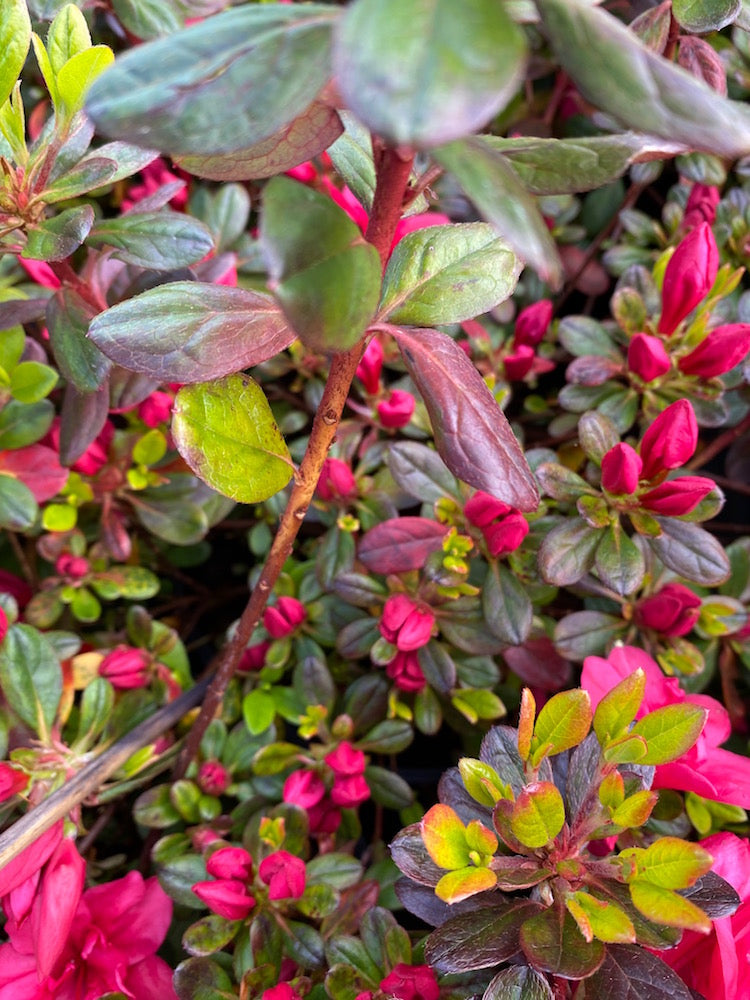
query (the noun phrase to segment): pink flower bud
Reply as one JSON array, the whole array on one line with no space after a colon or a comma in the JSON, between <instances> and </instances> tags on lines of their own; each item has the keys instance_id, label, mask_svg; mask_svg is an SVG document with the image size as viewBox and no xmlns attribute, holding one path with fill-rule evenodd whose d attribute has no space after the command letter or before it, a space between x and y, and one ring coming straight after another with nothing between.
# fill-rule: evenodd
<instances>
[{"instance_id":1,"label":"pink flower bud","mask_svg":"<svg viewBox=\"0 0 750 1000\"><path fill-rule=\"evenodd\" d=\"M295 598L283 596L277 599L276 605L266 609L263 616L263 624L270 636L274 639L278 639L290 634L305 620L307 613L303 604Z\"/></svg>"},{"instance_id":2,"label":"pink flower bud","mask_svg":"<svg viewBox=\"0 0 750 1000\"><path fill-rule=\"evenodd\" d=\"M356 375L360 380L368 394L373 395L378 393L380 386L380 379L383 363L384 353L382 345L377 337L373 337L368 344L356 370Z\"/></svg>"},{"instance_id":3,"label":"pink flower bud","mask_svg":"<svg viewBox=\"0 0 750 1000\"><path fill-rule=\"evenodd\" d=\"M302 1000L301 995L287 983L281 983L274 987L266 989L261 996L261 1000Z\"/></svg>"},{"instance_id":4,"label":"pink flower bud","mask_svg":"<svg viewBox=\"0 0 750 1000\"><path fill-rule=\"evenodd\" d=\"M551 300L543 299L524 308L518 315L515 323L513 345L515 349L524 344L530 347L536 347L544 337L552 318L553 306Z\"/></svg>"},{"instance_id":5,"label":"pink flower bud","mask_svg":"<svg viewBox=\"0 0 750 1000\"><path fill-rule=\"evenodd\" d=\"M529 531L529 524L523 515L518 512L513 512L499 521L488 526L483 532L490 554L494 558L509 554L519 548Z\"/></svg>"},{"instance_id":6,"label":"pink flower bud","mask_svg":"<svg viewBox=\"0 0 750 1000\"><path fill-rule=\"evenodd\" d=\"M687 229L697 226L704 222L710 225L714 223L716 216L716 208L720 200L720 193L716 187L695 183L692 188L686 204L683 226Z\"/></svg>"},{"instance_id":7,"label":"pink flower bud","mask_svg":"<svg viewBox=\"0 0 750 1000\"><path fill-rule=\"evenodd\" d=\"M148 427L155 428L169 420L173 405L173 399L171 395L162 391L155 391L145 400L140 403L137 411L140 418Z\"/></svg>"},{"instance_id":8,"label":"pink flower bud","mask_svg":"<svg viewBox=\"0 0 750 1000\"><path fill-rule=\"evenodd\" d=\"M744 359L750 350L750 324L740 323L719 327L712 330L696 348L678 361L678 368L685 374L709 378L721 375L729 371Z\"/></svg>"},{"instance_id":9,"label":"pink flower bud","mask_svg":"<svg viewBox=\"0 0 750 1000\"><path fill-rule=\"evenodd\" d=\"M317 169L311 161L307 161L285 172L287 176L299 181L300 183L309 184L317 178Z\"/></svg>"},{"instance_id":10,"label":"pink flower bud","mask_svg":"<svg viewBox=\"0 0 750 1000\"><path fill-rule=\"evenodd\" d=\"M687 399L679 399L659 414L646 431L640 445L640 455L643 463L642 478L650 479L662 472L678 468L690 459L694 453L698 443L698 431L696 419L692 406Z\"/></svg>"},{"instance_id":11,"label":"pink flower bud","mask_svg":"<svg viewBox=\"0 0 750 1000\"><path fill-rule=\"evenodd\" d=\"M238 880L243 883L252 877L252 856L245 849L237 847L224 847L216 850L207 858L206 869L209 874L220 880Z\"/></svg>"},{"instance_id":12,"label":"pink flower bud","mask_svg":"<svg viewBox=\"0 0 750 1000\"><path fill-rule=\"evenodd\" d=\"M255 903L255 899L248 893L245 884L235 879L218 879L220 880L198 882L192 886L193 893L205 903L211 911L230 920L242 920L247 917Z\"/></svg>"},{"instance_id":13,"label":"pink flower bud","mask_svg":"<svg viewBox=\"0 0 750 1000\"><path fill-rule=\"evenodd\" d=\"M143 687L148 683L148 669L152 659L146 650L124 646L119 646L106 655L99 666L99 675L109 680L114 687L122 690Z\"/></svg>"},{"instance_id":14,"label":"pink flower bud","mask_svg":"<svg viewBox=\"0 0 750 1000\"><path fill-rule=\"evenodd\" d=\"M676 583L668 583L657 593L641 600L635 605L634 620L639 627L652 629L666 636L683 636L690 632L698 619L701 600L693 591L683 585Z\"/></svg>"},{"instance_id":15,"label":"pink flower bud","mask_svg":"<svg viewBox=\"0 0 750 1000\"><path fill-rule=\"evenodd\" d=\"M293 772L286 778L283 788L282 797L284 802L294 804L304 809L308 809L321 801L326 793L325 784L317 772L306 770L298 770Z\"/></svg>"},{"instance_id":16,"label":"pink flower bud","mask_svg":"<svg viewBox=\"0 0 750 1000\"><path fill-rule=\"evenodd\" d=\"M338 459L329 457L325 459L316 489L318 496L325 501L339 500L355 495L357 491L356 479L347 463Z\"/></svg>"},{"instance_id":17,"label":"pink flower bud","mask_svg":"<svg viewBox=\"0 0 750 1000\"><path fill-rule=\"evenodd\" d=\"M303 895L306 882L306 871L304 861L284 850L279 850L264 858L260 863L258 870L259 878L269 886L268 898L272 900L297 899Z\"/></svg>"},{"instance_id":18,"label":"pink flower bud","mask_svg":"<svg viewBox=\"0 0 750 1000\"><path fill-rule=\"evenodd\" d=\"M402 390L393 390L387 399L378 403L377 409L381 424L386 428L398 428L406 426L410 421L415 408L415 399L410 393Z\"/></svg>"},{"instance_id":19,"label":"pink flower bud","mask_svg":"<svg viewBox=\"0 0 750 1000\"><path fill-rule=\"evenodd\" d=\"M229 783L229 775L223 764L217 760L210 760L201 764L198 774L197 781L204 794L218 796L224 793Z\"/></svg>"},{"instance_id":20,"label":"pink flower bud","mask_svg":"<svg viewBox=\"0 0 750 1000\"><path fill-rule=\"evenodd\" d=\"M245 649L237 666L237 670L241 672L250 672L262 669L265 664L266 655L270 646L270 642L261 642Z\"/></svg>"},{"instance_id":21,"label":"pink flower bud","mask_svg":"<svg viewBox=\"0 0 750 1000\"><path fill-rule=\"evenodd\" d=\"M24 790L27 786L29 782L29 777L24 773L14 768L6 762L0 762L0 802L5 801L14 795Z\"/></svg>"},{"instance_id":22,"label":"pink flower bud","mask_svg":"<svg viewBox=\"0 0 750 1000\"><path fill-rule=\"evenodd\" d=\"M380 632L387 641L396 645L399 650L408 651L420 648L429 642L435 622L435 616L430 610L419 606L405 594L392 595L386 600L380 624Z\"/></svg>"},{"instance_id":23,"label":"pink flower bud","mask_svg":"<svg viewBox=\"0 0 750 1000\"><path fill-rule=\"evenodd\" d=\"M666 373L671 368L671 362L662 340L658 337L639 332L634 335L629 344L627 359L628 368L645 382L649 382Z\"/></svg>"},{"instance_id":24,"label":"pink flower bud","mask_svg":"<svg viewBox=\"0 0 750 1000\"><path fill-rule=\"evenodd\" d=\"M494 520L505 516L513 510L511 506L482 491L478 491L464 504L464 512L469 522L478 527L484 528Z\"/></svg>"},{"instance_id":25,"label":"pink flower bud","mask_svg":"<svg viewBox=\"0 0 750 1000\"><path fill-rule=\"evenodd\" d=\"M642 461L637 452L629 445L625 443L618 443L603 456L601 469L602 473L601 480L603 488L612 494L632 494L636 491L642 468Z\"/></svg>"},{"instance_id":26,"label":"pink flower bud","mask_svg":"<svg viewBox=\"0 0 750 1000\"><path fill-rule=\"evenodd\" d=\"M361 775L364 771L366 762L363 751L356 749L347 741L342 741L336 748L325 756L324 760L336 775L342 776Z\"/></svg>"},{"instance_id":27,"label":"pink flower bud","mask_svg":"<svg viewBox=\"0 0 750 1000\"><path fill-rule=\"evenodd\" d=\"M55 564L55 570L61 576L76 580L84 578L90 571L90 564L86 558L74 556L68 553L63 553L57 560Z\"/></svg>"},{"instance_id":28,"label":"pink flower bud","mask_svg":"<svg viewBox=\"0 0 750 1000\"><path fill-rule=\"evenodd\" d=\"M330 796L331 801L334 805L344 808L355 808L370 797L370 790L364 777L360 774L349 776L336 776Z\"/></svg>"},{"instance_id":29,"label":"pink flower bud","mask_svg":"<svg viewBox=\"0 0 750 1000\"><path fill-rule=\"evenodd\" d=\"M662 311L657 332L670 335L679 324L707 295L714 283L718 272L719 256L713 232L708 224L703 222L690 232L676 248L666 267L662 289Z\"/></svg>"},{"instance_id":30,"label":"pink flower bud","mask_svg":"<svg viewBox=\"0 0 750 1000\"><path fill-rule=\"evenodd\" d=\"M693 476L683 476L663 483L643 494L639 498L641 505L652 513L669 516L680 516L690 512L716 487L714 481L705 477Z\"/></svg>"},{"instance_id":31,"label":"pink flower bud","mask_svg":"<svg viewBox=\"0 0 750 1000\"><path fill-rule=\"evenodd\" d=\"M533 365L535 355L534 348L526 344L522 344L515 348L514 352L505 356L503 362L506 378L510 381L521 381L531 369Z\"/></svg>"},{"instance_id":32,"label":"pink flower bud","mask_svg":"<svg viewBox=\"0 0 750 1000\"><path fill-rule=\"evenodd\" d=\"M341 823L342 816L339 808L327 799L307 809L310 832L317 836L323 836L335 833Z\"/></svg>"},{"instance_id":33,"label":"pink flower bud","mask_svg":"<svg viewBox=\"0 0 750 1000\"><path fill-rule=\"evenodd\" d=\"M386 667L386 673L389 678L394 681L395 686L401 690L408 692L416 692L422 690L426 685L426 681L415 652L398 652L396 656Z\"/></svg>"},{"instance_id":34,"label":"pink flower bud","mask_svg":"<svg viewBox=\"0 0 750 1000\"><path fill-rule=\"evenodd\" d=\"M0 642L2 642L7 634L9 626L8 618L4 610L0 606Z\"/></svg>"},{"instance_id":35,"label":"pink flower bud","mask_svg":"<svg viewBox=\"0 0 750 1000\"><path fill-rule=\"evenodd\" d=\"M403 963L398 963L391 972L380 983L380 989L390 998L394 1000L439 1000L440 990L434 971L428 965L413 966Z\"/></svg>"}]
</instances>

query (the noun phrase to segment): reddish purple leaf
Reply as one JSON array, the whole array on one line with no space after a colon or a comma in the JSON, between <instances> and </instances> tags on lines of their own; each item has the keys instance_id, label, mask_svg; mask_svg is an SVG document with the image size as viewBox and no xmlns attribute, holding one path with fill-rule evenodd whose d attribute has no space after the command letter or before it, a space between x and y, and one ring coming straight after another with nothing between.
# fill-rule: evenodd
<instances>
[{"instance_id":1,"label":"reddish purple leaf","mask_svg":"<svg viewBox=\"0 0 750 1000\"><path fill-rule=\"evenodd\" d=\"M433 428L437 449L450 471L465 482L523 511L536 511L539 501L537 488L521 448L494 397L477 370L457 344L447 335L435 330L408 330L394 328L390 331L398 343L410 374L424 400Z\"/></svg>"},{"instance_id":2,"label":"reddish purple leaf","mask_svg":"<svg viewBox=\"0 0 750 1000\"><path fill-rule=\"evenodd\" d=\"M388 520L377 525L363 536L359 549L359 558L369 571L384 574L406 572L421 568L429 555L440 548L443 539L449 530L446 526L422 517L402 517Z\"/></svg>"},{"instance_id":3,"label":"reddish purple leaf","mask_svg":"<svg viewBox=\"0 0 750 1000\"><path fill-rule=\"evenodd\" d=\"M40 444L33 444L26 447L0 453L0 471L17 479L29 489L39 504L55 496L67 481L69 470L61 466L55 450Z\"/></svg>"}]
</instances>

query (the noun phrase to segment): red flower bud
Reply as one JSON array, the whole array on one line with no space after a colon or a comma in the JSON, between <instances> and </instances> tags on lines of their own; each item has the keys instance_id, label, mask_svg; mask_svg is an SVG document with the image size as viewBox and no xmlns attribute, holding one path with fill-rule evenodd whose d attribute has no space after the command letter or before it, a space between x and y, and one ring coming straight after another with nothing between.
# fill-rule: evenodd
<instances>
[{"instance_id":1,"label":"red flower bud","mask_svg":"<svg viewBox=\"0 0 750 1000\"><path fill-rule=\"evenodd\" d=\"M4 610L0 607L0 642L2 642L7 634L9 626L8 619L6 614Z\"/></svg>"},{"instance_id":2,"label":"red flower bud","mask_svg":"<svg viewBox=\"0 0 750 1000\"><path fill-rule=\"evenodd\" d=\"M279 985L265 990L262 995L261 1000L302 1000L300 994L292 987L287 983L280 983Z\"/></svg>"},{"instance_id":3,"label":"red flower bud","mask_svg":"<svg viewBox=\"0 0 750 1000\"><path fill-rule=\"evenodd\" d=\"M646 431L640 445L640 455L643 463L642 478L649 479L664 471L679 468L692 457L697 446L698 430L695 416L691 403L686 399L679 399L659 414Z\"/></svg>"},{"instance_id":4,"label":"red flower bud","mask_svg":"<svg viewBox=\"0 0 750 1000\"><path fill-rule=\"evenodd\" d=\"M262 669L265 664L266 655L270 646L270 642L261 642L247 648L244 651L237 666L237 670L241 672L250 672Z\"/></svg>"},{"instance_id":5,"label":"red flower bud","mask_svg":"<svg viewBox=\"0 0 750 1000\"><path fill-rule=\"evenodd\" d=\"M368 394L373 395L378 393L380 386L380 378L382 369L384 353L382 345L377 337L373 337L368 344L356 370L356 375L360 380Z\"/></svg>"},{"instance_id":6,"label":"red flower bud","mask_svg":"<svg viewBox=\"0 0 750 1000\"><path fill-rule=\"evenodd\" d=\"M317 836L322 836L336 832L340 825L342 820L340 809L327 799L307 809L310 832Z\"/></svg>"},{"instance_id":7,"label":"red flower bud","mask_svg":"<svg viewBox=\"0 0 750 1000\"><path fill-rule=\"evenodd\" d=\"M685 213L683 219L683 225L686 229L695 227L704 222L712 225L716 217L716 208L720 200L720 193L716 187L695 183L692 188L686 204Z\"/></svg>"},{"instance_id":8,"label":"red flower bud","mask_svg":"<svg viewBox=\"0 0 750 1000\"><path fill-rule=\"evenodd\" d=\"M101 662L99 666L99 675L109 680L115 688L126 690L145 686L148 682L148 669L152 659L146 650L124 646L120 646L108 653Z\"/></svg>"},{"instance_id":9,"label":"red flower bud","mask_svg":"<svg viewBox=\"0 0 750 1000\"><path fill-rule=\"evenodd\" d=\"M386 428L398 428L406 426L410 420L415 408L415 399L410 393L402 390L393 390L388 399L378 403L377 409L382 426Z\"/></svg>"},{"instance_id":10,"label":"red flower bud","mask_svg":"<svg viewBox=\"0 0 750 1000\"><path fill-rule=\"evenodd\" d=\"M630 341L627 358L628 368L637 375L645 382L649 382L666 373L671 368L671 362L662 340L658 337L648 335L644 333L636 333Z\"/></svg>"},{"instance_id":11,"label":"red flower bud","mask_svg":"<svg viewBox=\"0 0 750 1000\"><path fill-rule=\"evenodd\" d=\"M510 381L521 381L531 369L533 365L535 355L534 348L526 344L520 344L513 353L506 355L503 360L506 378Z\"/></svg>"},{"instance_id":12,"label":"red flower bud","mask_svg":"<svg viewBox=\"0 0 750 1000\"><path fill-rule=\"evenodd\" d=\"M398 963L387 977L380 981L380 989L388 996L394 1000L439 1000L440 990L433 970L428 965L412 966L402 963Z\"/></svg>"},{"instance_id":13,"label":"red flower bud","mask_svg":"<svg viewBox=\"0 0 750 1000\"><path fill-rule=\"evenodd\" d=\"M363 774L366 762L363 751L356 749L347 741L342 741L336 748L325 756L324 760L336 775L344 776L359 775Z\"/></svg>"},{"instance_id":14,"label":"red flower bud","mask_svg":"<svg viewBox=\"0 0 750 1000\"><path fill-rule=\"evenodd\" d=\"M252 857L246 849L235 847L224 847L216 850L209 857L206 863L207 872L216 878L222 880L238 880L245 883L252 875Z\"/></svg>"},{"instance_id":15,"label":"red flower bud","mask_svg":"<svg viewBox=\"0 0 750 1000\"><path fill-rule=\"evenodd\" d=\"M293 771L286 779L283 788L282 797L284 802L295 804L304 809L308 809L321 801L326 793L325 785L321 777L316 772L307 770Z\"/></svg>"},{"instance_id":16,"label":"red flower bud","mask_svg":"<svg viewBox=\"0 0 750 1000\"><path fill-rule=\"evenodd\" d=\"M492 524L485 528L483 533L491 556L496 558L513 552L520 546L529 531L529 525L525 517L520 512L513 512L498 522Z\"/></svg>"},{"instance_id":17,"label":"red flower bud","mask_svg":"<svg viewBox=\"0 0 750 1000\"><path fill-rule=\"evenodd\" d=\"M337 775L330 796L331 801L334 805L344 808L355 808L370 797L370 790L364 777L358 774L344 777Z\"/></svg>"},{"instance_id":18,"label":"red flower bud","mask_svg":"<svg viewBox=\"0 0 750 1000\"><path fill-rule=\"evenodd\" d=\"M263 624L270 636L274 639L278 639L290 634L305 620L307 612L303 604L295 598L282 596L277 601L275 605L266 609L263 616Z\"/></svg>"},{"instance_id":19,"label":"red flower bud","mask_svg":"<svg viewBox=\"0 0 750 1000\"><path fill-rule=\"evenodd\" d=\"M680 516L690 512L716 487L714 481L705 477L693 476L683 476L663 483L643 494L639 498L641 505L652 513L670 516Z\"/></svg>"},{"instance_id":20,"label":"red flower bud","mask_svg":"<svg viewBox=\"0 0 750 1000\"><path fill-rule=\"evenodd\" d=\"M430 610L420 607L404 593L389 596L385 603L379 628L381 633L386 640L396 645L399 650L408 651L420 648L429 642L435 622L435 616Z\"/></svg>"},{"instance_id":21,"label":"red flower bud","mask_svg":"<svg viewBox=\"0 0 750 1000\"><path fill-rule=\"evenodd\" d=\"M217 760L210 760L203 763L200 767L197 780L201 789L205 794L217 796L223 794L227 787L229 782L229 776L225 767Z\"/></svg>"},{"instance_id":22,"label":"red flower bud","mask_svg":"<svg viewBox=\"0 0 750 1000\"><path fill-rule=\"evenodd\" d=\"M162 391L155 391L145 400L140 403L137 411L140 418L148 427L155 428L169 420L173 405L173 399L171 395Z\"/></svg>"},{"instance_id":23,"label":"red flower bud","mask_svg":"<svg viewBox=\"0 0 750 1000\"><path fill-rule=\"evenodd\" d=\"M230 920L241 920L248 916L255 903L255 899L250 896L244 883L234 879L220 879L213 881L204 881L193 884L192 890L208 907L213 912Z\"/></svg>"},{"instance_id":24,"label":"red flower bud","mask_svg":"<svg viewBox=\"0 0 750 1000\"><path fill-rule=\"evenodd\" d=\"M691 352L678 361L678 367L684 374L710 378L726 373L743 360L750 350L750 324L741 323L722 326L710 331L701 343Z\"/></svg>"},{"instance_id":25,"label":"red flower bud","mask_svg":"<svg viewBox=\"0 0 750 1000\"><path fill-rule=\"evenodd\" d=\"M269 886L268 899L277 900L293 898L300 898L304 892L306 881L306 871L304 861L284 850L279 850L264 858L260 863L258 870L259 878Z\"/></svg>"},{"instance_id":26,"label":"red flower bud","mask_svg":"<svg viewBox=\"0 0 750 1000\"><path fill-rule=\"evenodd\" d=\"M58 574L71 579L82 579L90 572L90 565L88 560L83 557L77 557L65 552L57 560L55 564L55 569Z\"/></svg>"},{"instance_id":27,"label":"red flower bud","mask_svg":"<svg viewBox=\"0 0 750 1000\"><path fill-rule=\"evenodd\" d=\"M318 496L325 501L337 500L355 495L357 491L356 479L347 463L338 459L329 457L325 459L316 489Z\"/></svg>"},{"instance_id":28,"label":"red flower bud","mask_svg":"<svg viewBox=\"0 0 750 1000\"><path fill-rule=\"evenodd\" d=\"M687 235L676 248L666 267L662 289L662 312L657 332L670 335L679 324L706 296L712 287L718 273L719 255L711 227L705 222L700 224Z\"/></svg>"},{"instance_id":29,"label":"red flower bud","mask_svg":"<svg viewBox=\"0 0 750 1000\"><path fill-rule=\"evenodd\" d=\"M415 652L398 652L396 656L386 667L386 673L389 678L394 681L395 686L401 690L408 692L416 692L422 690L426 685L426 681Z\"/></svg>"},{"instance_id":30,"label":"red flower bud","mask_svg":"<svg viewBox=\"0 0 750 1000\"><path fill-rule=\"evenodd\" d=\"M494 520L505 516L513 510L511 506L482 491L478 491L465 503L464 512L468 520L477 527L484 528Z\"/></svg>"},{"instance_id":31,"label":"red flower bud","mask_svg":"<svg viewBox=\"0 0 750 1000\"><path fill-rule=\"evenodd\" d=\"M690 632L698 619L701 600L692 590L678 583L668 583L657 593L641 600L635 605L634 620L639 627L652 629L666 636L683 636Z\"/></svg>"},{"instance_id":32,"label":"red flower bud","mask_svg":"<svg viewBox=\"0 0 750 1000\"><path fill-rule=\"evenodd\" d=\"M24 773L14 768L6 762L0 762L0 802L5 801L14 795L24 790L29 782L29 777Z\"/></svg>"},{"instance_id":33,"label":"red flower bud","mask_svg":"<svg viewBox=\"0 0 750 1000\"><path fill-rule=\"evenodd\" d=\"M601 480L603 488L612 494L632 494L636 491L642 468L642 461L637 452L629 445L625 443L618 443L603 456L601 469L602 473Z\"/></svg>"},{"instance_id":34,"label":"red flower bud","mask_svg":"<svg viewBox=\"0 0 750 1000\"><path fill-rule=\"evenodd\" d=\"M515 349L524 344L530 347L536 347L544 336L552 319L553 307L551 300L543 299L526 307L519 313L515 323L513 345Z\"/></svg>"}]
</instances>

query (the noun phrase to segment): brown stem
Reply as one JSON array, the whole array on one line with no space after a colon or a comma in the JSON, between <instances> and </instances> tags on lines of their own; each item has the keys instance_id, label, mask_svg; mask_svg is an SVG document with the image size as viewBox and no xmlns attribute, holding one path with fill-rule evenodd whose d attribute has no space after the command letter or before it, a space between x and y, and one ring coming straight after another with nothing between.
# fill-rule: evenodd
<instances>
[{"instance_id":1,"label":"brown stem","mask_svg":"<svg viewBox=\"0 0 750 1000\"><path fill-rule=\"evenodd\" d=\"M289 555L310 503L329 449L334 439L364 345L363 339L350 350L334 356L321 401L314 418L308 445L272 545L261 573L230 641L217 658L218 666L201 710L181 750L174 772L175 779L183 777L196 754L203 735L220 708L226 688ZM404 158L396 149L380 148L377 158L377 183L366 238L378 251L383 267L388 258L396 227L401 217L404 194L412 166L412 157Z\"/></svg>"},{"instance_id":2,"label":"brown stem","mask_svg":"<svg viewBox=\"0 0 750 1000\"><path fill-rule=\"evenodd\" d=\"M750 428L750 413L741 422L734 427L727 430L699 452L693 458L685 467L690 472L701 468L730 445Z\"/></svg>"},{"instance_id":3,"label":"brown stem","mask_svg":"<svg viewBox=\"0 0 750 1000\"><path fill-rule=\"evenodd\" d=\"M680 33L680 25L670 10L670 23L668 31L668 35L663 55L666 60L673 61Z\"/></svg>"}]
</instances>

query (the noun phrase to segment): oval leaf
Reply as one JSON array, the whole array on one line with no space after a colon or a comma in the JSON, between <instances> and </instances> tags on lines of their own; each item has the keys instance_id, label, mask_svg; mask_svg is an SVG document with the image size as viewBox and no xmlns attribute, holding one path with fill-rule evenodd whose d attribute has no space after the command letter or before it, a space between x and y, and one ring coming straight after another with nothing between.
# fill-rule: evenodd
<instances>
[{"instance_id":1,"label":"oval leaf","mask_svg":"<svg viewBox=\"0 0 750 1000\"><path fill-rule=\"evenodd\" d=\"M565 821L565 809L562 797L555 785L549 782L536 782L526 785L514 803L510 821L512 831L516 838L525 846L534 849L543 847L548 844L560 833Z\"/></svg>"},{"instance_id":2,"label":"oval leaf","mask_svg":"<svg viewBox=\"0 0 750 1000\"><path fill-rule=\"evenodd\" d=\"M196 220L184 214L163 209L159 211L126 214L116 218L106 219L94 226L88 236L88 244L95 246L105 245L115 248L115 257L136 266L158 270L167 270L196 263L215 249L213 239L207 228Z\"/></svg>"},{"instance_id":3,"label":"oval leaf","mask_svg":"<svg viewBox=\"0 0 750 1000\"><path fill-rule=\"evenodd\" d=\"M699 737L707 717L707 710L696 705L683 703L669 705L656 709L635 723L630 735L642 737L647 743L647 754L638 761L642 764L658 765L674 761L685 753L693 746Z\"/></svg>"},{"instance_id":4,"label":"oval leaf","mask_svg":"<svg viewBox=\"0 0 750 1000\"><path fill-rule=\"evenodd\" d=\"M21 623L10 628L0 649L0 686L9 705L22 721L37 733L42 740L48 739L50 730L55 718L62 693L63 681L61 665L51 645L36 629Z\"/></svg>"},{"instance_id":5,"label":"oval leaf","mask_svg":"<svg viewBox=\"0 0 750 1000\"><path fill-rule=\"evenodd\" d=\"M382 574L408 572L422 567L429 554L440 549L444 538L448 531L448 527L426 518L412 517L400 517L381 522L365 534L359 546L358 557L368 570Z\"/></svg>"}]
</instances>

